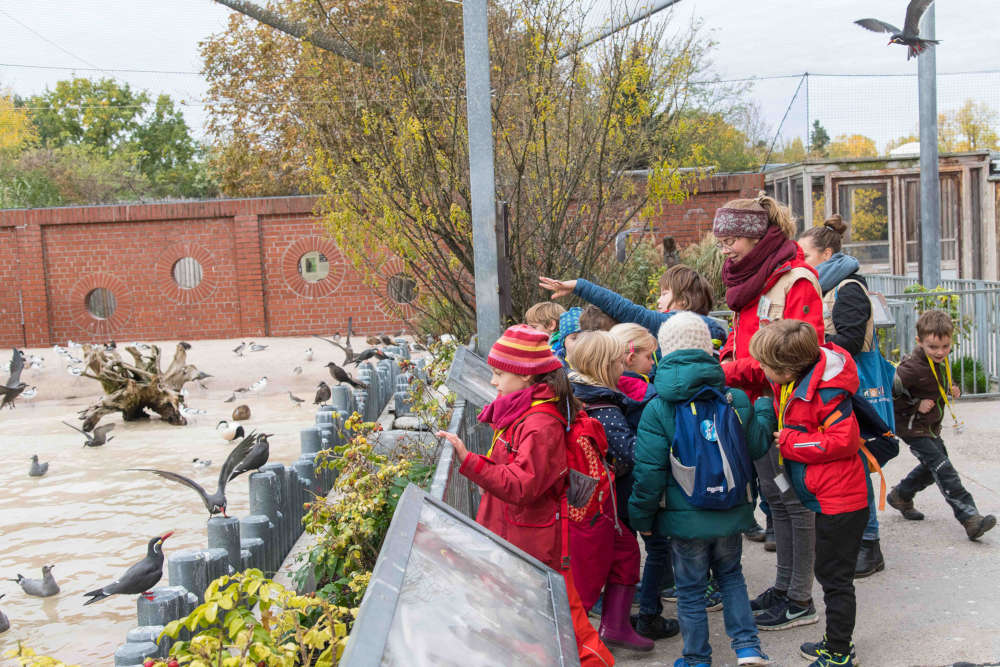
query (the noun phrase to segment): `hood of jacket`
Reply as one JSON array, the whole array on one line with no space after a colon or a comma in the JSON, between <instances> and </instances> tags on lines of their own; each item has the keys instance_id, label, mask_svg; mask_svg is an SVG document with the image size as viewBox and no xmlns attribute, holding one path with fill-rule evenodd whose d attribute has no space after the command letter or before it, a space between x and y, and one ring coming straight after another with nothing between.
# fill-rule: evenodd
<instances>
[{"instance_id":1,"label":"hood of jacket","mask_svg":"<svg viewBox=\"0 0 1000 667\"><path fill-rule=\"evenodd\" d=\"M702 350L686 349L673 352L660 359L653 382L659 397L669 402L679 402L688 400L706 385L722 389L725 384L725 375L719 363L713 356Z\"/></svg>"},{"instance_id":2,"label":"hood of jacket","mask_svg":"<svg viewBox=\"0 0 1000 667\"><path fill-rule=\"evenodd\" d=\"M859 270L860 265L857 259L841 252L837 252L830 257L830 259L821 263L816 268L821 289L824 294L837 285L842 281Z\"/></svg>"},{"instance_id":3,"label":"hood of jacket","mask_svg":"<svg viewBox=\"0 0 1000 667\"><path fill-rule=\"evenodd\" d=\"M577 399L587 404L598 403L612 403L624 409L626 406L626 402L632 400L619 391L611 389L607 387L580 382L574 382L571 376L571 384L573 392Z\"/></svg>"},{"instance_id":4,"label":"hood of jacket","mask_svg":"<svg viewBox=\"0 0 1000 667\"><path fill-rule=\"evenodd\" d=\"M844 349L832 343L826 343L821 346L819 359L797 384L793 394L795 398L811 401L822 383L822 389L843 390L851 394L857 393L859 385L859 379L856 366Z\"/></svg>"}]
</instances>

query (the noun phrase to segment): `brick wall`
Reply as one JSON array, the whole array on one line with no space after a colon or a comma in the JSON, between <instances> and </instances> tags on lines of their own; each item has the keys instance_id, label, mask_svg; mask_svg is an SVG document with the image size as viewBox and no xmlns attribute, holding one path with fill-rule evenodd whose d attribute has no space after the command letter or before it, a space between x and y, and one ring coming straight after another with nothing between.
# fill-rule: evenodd
<instances>
[{"instance_id":1,"label":"brick wall","mask_svg":"<svg viewBox=\"0 0 1000 667\"><path fill-rule=\"evenodd\" d=\"M0 346L45 346L68 341L234 338L307 335L346 331L349 315L356 333L393 332L406 326L395 313L411 317L413 310L390 301L386 281L404 267L395 259L381 266L376 286L367 285L332 241L325 237L312 212L316 200L308 196L253 199L0 211ZM732 198L754 196L764 183L759 173L712 176L698 183L698 193L683 204L666 205L652 219L657 241L671 235L680 247L699 240L710 228L715 209ZM329 261L329 275L317 282L306 282L298 272L298 260L309 251L320 251ZM203 271L199 285L184 290L173 280L173 264L185 257L195 258ZM116 305L110 316L100 320L87 310L87 295L99 287L111 291Z\"/></svg>"},{"instance_id":2,"label":"brick wall","mask_svg":"<svg viewBox=\"0 0 1000 667\"><path fill-rule=\"evenodd\" d=\"M346 330L349 315L358 333L393 332L406 326L394 313L382 284L370 289L330 240L324 238L312 213L315 200L309 197L278 198L0 211L0 346L45 346L68 341L234 338L320 334ZM312 284L303 280L298 271L299 257L314 249L324 253L330 262L329 276ZM173 278L174 263L187 256L196 259L202 270L201 281L192 289L182 289ZM112 292L115 311L99 320L87 310L87 295L99 287Z\"/></svg>"}]
</instances>

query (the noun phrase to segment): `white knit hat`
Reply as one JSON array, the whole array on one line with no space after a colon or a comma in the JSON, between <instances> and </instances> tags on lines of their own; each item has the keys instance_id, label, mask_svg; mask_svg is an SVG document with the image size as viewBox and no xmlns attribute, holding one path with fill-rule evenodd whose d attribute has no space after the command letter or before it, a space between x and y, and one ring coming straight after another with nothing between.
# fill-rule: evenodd
<instances>
[{"instance_id":1,"label":"white knit hat","mask_svg":"<svg viewBox=\"0 0 1000 667\"><path fill-rule=\"evenodd\" d=\"M658 333L658 341L662 357L678 350L691 349L702 350L711 355L714 351L711 335L707 325L700 315L687 311L682 311L673 315L662 324Z\"/></svg>"}]
</instances>

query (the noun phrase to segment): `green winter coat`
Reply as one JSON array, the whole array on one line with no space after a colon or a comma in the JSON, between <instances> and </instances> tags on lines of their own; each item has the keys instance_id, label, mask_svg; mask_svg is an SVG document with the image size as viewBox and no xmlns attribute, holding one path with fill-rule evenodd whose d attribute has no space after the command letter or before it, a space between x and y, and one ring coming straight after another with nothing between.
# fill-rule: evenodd
<instances>
[{"instance_id":1,"label":"green winter coat","mask_svg":"<svg viewBox=\"0 0 1000 667\"><path fill-rule=\"evenodd\" d=\"M653 382L659 395L645 407L639 426L635 453L634 484L629 503L629 516L633 529L640 532L654 531L660 535L689 539L711 539L736 534L753 526L753 504L748 502L728 510L703 510L690 505L672 475L668 456L674 431L674 411L677 404L686 402L706 385L725 390L725 376L720 364L709 354L700 350L679 350L665 356L659 363ZM762 401L759 410L755 411L743 390L730 388L734 407L745 429L750 456L753 460L762 457L771 445L776 424L769 401ZM665 490L665 508L661 505Z\"/></svg>"}]
</instances>

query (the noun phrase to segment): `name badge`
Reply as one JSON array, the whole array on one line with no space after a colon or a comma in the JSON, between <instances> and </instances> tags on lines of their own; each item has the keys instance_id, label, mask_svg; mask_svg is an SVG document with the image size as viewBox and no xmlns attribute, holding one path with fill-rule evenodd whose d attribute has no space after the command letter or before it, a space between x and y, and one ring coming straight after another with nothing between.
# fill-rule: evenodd
<instances>
[{"instance_id":1,"label":"name badge","mask_svg":"<svg viewBox=\"0 0 1000 667\"><path fill-rule=\"evenodd\" d=\"M790 489L790 484L784 473L785 472L780 472L774 479L774 481L779 490L782 495Z\"/></svg>"},{"instance_id":2,"label":"name badge","mask_svg":"<svg viewBox=\"0 0 1000 667\"><path fill-rule=\"evenodd\" d=\"M769 320L771 301L767 296L761 296L758 302L757 312L756 313L759 320Z\"/></svg>"}]
</instances>

